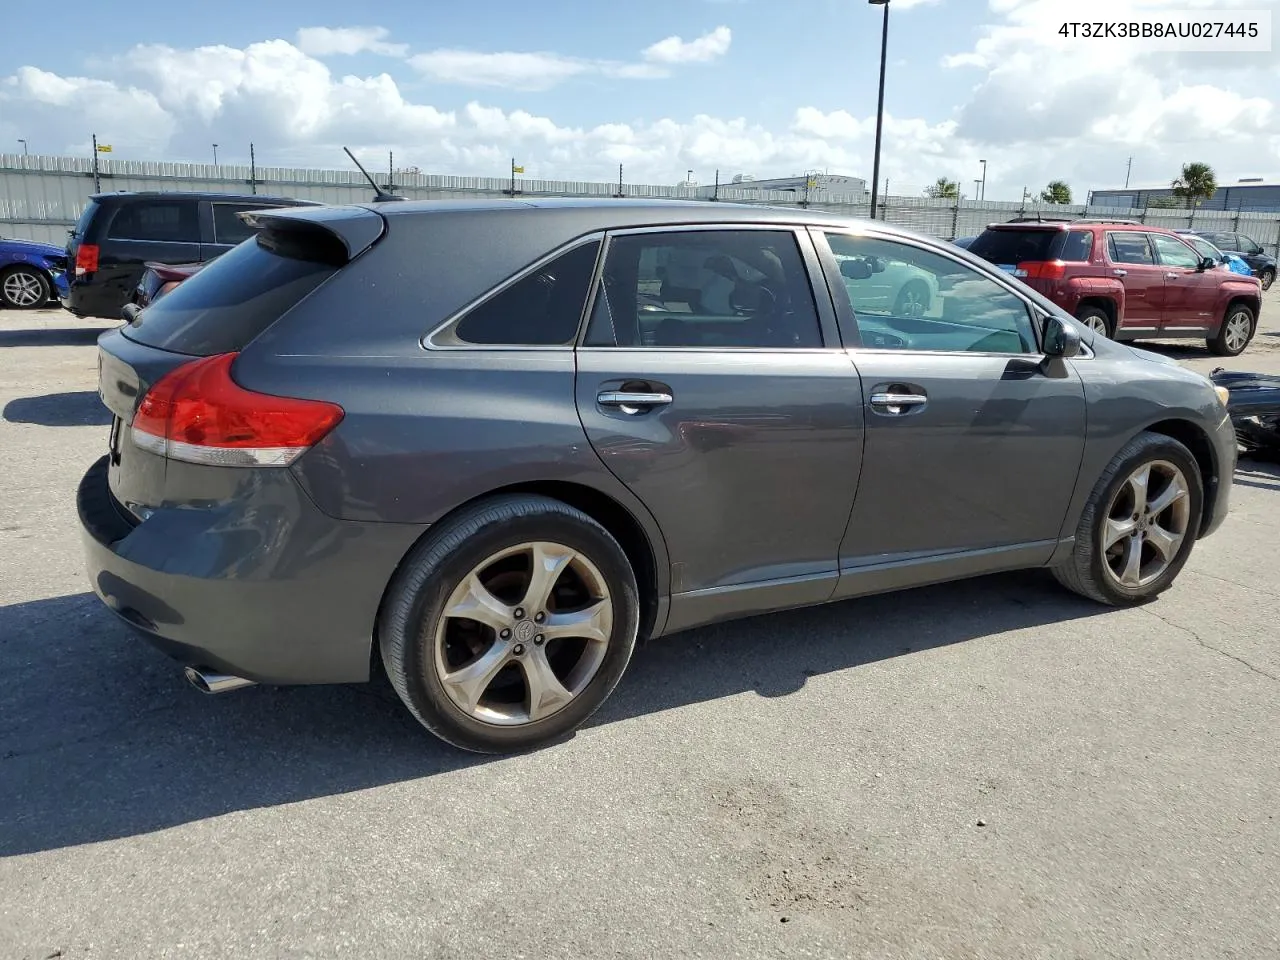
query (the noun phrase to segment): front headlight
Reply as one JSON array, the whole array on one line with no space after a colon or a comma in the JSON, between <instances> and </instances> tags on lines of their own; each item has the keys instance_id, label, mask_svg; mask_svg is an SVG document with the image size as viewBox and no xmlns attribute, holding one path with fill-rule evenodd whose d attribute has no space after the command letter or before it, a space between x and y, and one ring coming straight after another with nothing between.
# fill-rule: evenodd
<instances>
[{"instance_id":1,"label":"front headlight","mask_svg":"<svg viewBox=\"0 0 1280 960\"><path fill-rule=\"evenodd\" d=\"M1229 401L1229 390L1224 387L1215 385L1213 389L1217 397L1224 407L1228 405Z\"/></svg>"}]
</instances>

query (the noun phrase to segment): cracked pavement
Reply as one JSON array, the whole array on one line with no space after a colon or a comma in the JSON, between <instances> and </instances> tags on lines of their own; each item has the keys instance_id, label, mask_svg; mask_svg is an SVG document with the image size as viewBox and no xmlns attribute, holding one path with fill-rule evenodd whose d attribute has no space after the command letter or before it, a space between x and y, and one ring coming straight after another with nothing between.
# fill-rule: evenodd
<instances>
[{"instance_id":1,"label":"cracked pavement","mask_svg":"<svg viewBox=\"0 0 1280 960\"><path fill-rule=\"evenodd\" d=\"M1107 610L1066 594L1037 572L999 576L697 630L644 647L613 698L574 740L524 757L493 759L456 754L419 729L384 686L246 690L216 698L196 695L169 661L133 637L86 591L74 512L74 486L105 443L106 425L95 392L95 325L57 312L0 313L0 438L5 484L0 536L0 958L597 957L1126 958L1280 957L1280 754L1274 738L1280 719L1280 466L1242 460L1225 528L1198 545L1176 587L1143 609ZM1280 373L1280 287L1269 292L1258 339L1242 357L1223 362L1191 344L1161 348L1204 373L1219 365Z\"/></svg>"}]
</instances>

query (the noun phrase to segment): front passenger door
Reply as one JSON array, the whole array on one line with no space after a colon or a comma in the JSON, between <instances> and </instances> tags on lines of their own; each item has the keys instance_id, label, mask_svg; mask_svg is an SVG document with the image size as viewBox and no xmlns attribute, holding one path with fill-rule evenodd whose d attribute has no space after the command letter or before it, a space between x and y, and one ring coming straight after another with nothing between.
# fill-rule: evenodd
<instances>
[{"instance_id":1,"label":"front passenger door","mask_svg":"<svg viewBox=\"0 0 1280 960\"><path fill-rule=\"evenodd\" d=\"M865 423L864 465L855 503L840 549L840 596L863 592L867 577L895 569L893 587L939 578L932 572L952 562L951 573L1043 564L1054 551L1075 485L1086 437L1083 384L1070 361L1048 360L1039 352L1038 333L1026 303L994 278L943 252L896 237L815 230L849 352L860 375ZM872 258L895 259L929 276L936 294L926 311L854 310L858 298L841 294L872 277L864 264Z\"/></svg>"}]
</instances>

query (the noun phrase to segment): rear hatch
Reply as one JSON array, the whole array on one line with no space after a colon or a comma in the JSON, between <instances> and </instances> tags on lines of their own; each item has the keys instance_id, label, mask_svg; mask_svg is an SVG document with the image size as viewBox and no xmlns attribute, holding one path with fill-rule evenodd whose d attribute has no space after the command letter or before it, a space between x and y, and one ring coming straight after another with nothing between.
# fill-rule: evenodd
<instances>
[{"instance_id":1,"label":"rear hatch","mask_svg":"<svg viewBox=\"0 0 1280 960\"><path fill-rule=\"evenodd\" d=\"M307 208L305 213L275 211L261 217L261 234L223 255L123 325L99 338L99 394L113 416L109 439L108 482L116 501L139 521L160 504L186 503L201 497L198 492L173 487L173 463L179 463L183 476L190 476L189 463L217 470L286 465L285 454L269 439L255 448L251 434L255 428L278 434L281 423L298 425L298 411L306 402L249 393L234 383L233 368L236 356L292 308L316 290L379 237L386 224L376 212L356 208Z\"/></svg>"},{"instance_id":2,"label":"rear hatch","mask_svg":"<svg viewBox=\"0 0 1280 960\"><path fill-rule=\"evenodd\" d=\"M1043 294L1048 295L1062 272L1053 266L1060 259L1067 232L1059 227L1028 225L1002 225L989 227L969 247L970 252L992 263Z\"/></svg>"}]
</instances>

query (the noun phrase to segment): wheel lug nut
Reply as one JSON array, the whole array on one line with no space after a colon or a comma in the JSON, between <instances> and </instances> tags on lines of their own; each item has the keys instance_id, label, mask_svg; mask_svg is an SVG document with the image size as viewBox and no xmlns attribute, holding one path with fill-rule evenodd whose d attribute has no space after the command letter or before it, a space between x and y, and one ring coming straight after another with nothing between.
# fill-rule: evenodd
<instances>
[{"instance_id":1,"label":"wheel lug nut","mask_svg":"<svg viewBox=\"0 0 1280 960\"><path fill-rule=\"evenodd\" d=\"M513 649L513 653L518 656L522 655L525 651L525 648L523 644L516 644Z\"/></svg>"},{"instance_id":2,"label":"wheel lug nut","mask_svg":"<svg viewBox=\"0 0 1280 960\"><path fill-rule=\"evenodd\" d=\"M537 623L541 623L545 621L546 617L546 613L541 611L536 614L534 618Z\"/></svg>"},{"instance_id":3,"label":"wheel lug nut","mask_svg":"<svg viewBox=\"0 0 1280 960\"><path fill-rule=\"evenodd\" d=\"M510 629L504 629L500 631L500 635L501 639L506 640L511 638L512 632Z\"/></svg>"},{"instance_id":4,"label":"wheel lug nut","mask_svg":"<svg viewBox=\"0 0 1280 960\"><path fill-rule=\"evenodd\" d=\"M516 608L514 612L515 619L523 619L524 615L524 611L523 608Z\"/></svg>"},{"instance_id":5,"label":"wheel lug nut","mask_svg":"<svg viewBox=\"0 0 1280 960\"><path fill-rule=\"evenodd\" d=\"M545 639L544 635L539 634L535 636L534 641L535 645L541 646L544 643Z\"/></svg>"}]
</instances>

